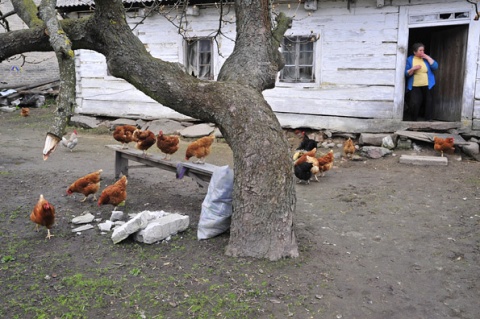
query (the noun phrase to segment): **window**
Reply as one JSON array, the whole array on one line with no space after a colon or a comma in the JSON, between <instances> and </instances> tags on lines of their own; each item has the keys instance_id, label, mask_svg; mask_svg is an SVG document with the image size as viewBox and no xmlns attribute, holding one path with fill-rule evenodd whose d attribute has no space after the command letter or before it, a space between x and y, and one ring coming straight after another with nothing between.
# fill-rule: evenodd
<instances>
[{"instance_id":1,"label":"window","mask_svg":"<svg viewBox=\"0 0 480 319\"><path fill-rule=\"evenodd\" d=\"M280 77L280 82L305 83L315 82L314 65L314 45L315 41L312 41L312 36L292 36L290 37L284 37L282 45L282 50L285 60L285 66L281 72Z\"/></svg>"},{"instance_id":2,"label":"window","mask_svg":"<svg viewBox=\"0 0 480 319\"><path fill-rule=\"evenodd\" d=\"M187 40L186 44L187 48L186 57L186 63L187 73L188 73L200 79L213 80L214 76L213 71L212 38L204 38L202 39L193 39Z\"/></svg>"}]
</instances>

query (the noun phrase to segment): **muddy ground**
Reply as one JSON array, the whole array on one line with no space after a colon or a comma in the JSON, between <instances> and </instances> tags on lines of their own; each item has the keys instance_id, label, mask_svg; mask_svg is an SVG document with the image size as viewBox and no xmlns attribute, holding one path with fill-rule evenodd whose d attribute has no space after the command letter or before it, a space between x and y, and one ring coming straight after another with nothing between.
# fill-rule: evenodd
<instances>
[{"instance_id":1,"label":"muddy ground","mask_svg":"<svg viewBox=\"0 0 480 319\"><path fill-rule=\"evenodd\" d=\"M103 146L116 143L108 131L79 129L79 144L72 152L60 147L46 163L41 159L45 133L52 118L52 108L32 109L29 117L23 118L17 113L0 113L0 290L1 296L0 318L337 318L352 319L477 318L480 311L480 163L463 158L461 153L450 155L448 167L423 167L398 164L399 155L415 151L395 151L395 156L355 162L339 160L320 182L297 186L297 208L294 221L301 257L277 262L223 256L228 234L204 241L196 241L196 230L202 202L207 192L188 177L177 181L173 173L152 168L130 169L127 204L123 211L131 214L145 210L162 210L190 215L190 229L166 242L149 245L137 243L130 239L114 245L109 234L102 234L97 227L79 234L72 232L71 219L87 210L103 220L110 218L111 207L98 208L92 199L80 204L83 195L65 196L65 189L78 177L101 168L103 172L102 188L114 181L113 152ZM36 233L28 215L41 193L57 208L56 223L52 229L53 239L45 240L46 229ZM218 165L232 164L231 152L225 143L214 143L214 154L206 161ZM436 155L429 145L423 145L422 155ZM185 141L175 159L182 159Z\"/></svg>"}]
</instances>

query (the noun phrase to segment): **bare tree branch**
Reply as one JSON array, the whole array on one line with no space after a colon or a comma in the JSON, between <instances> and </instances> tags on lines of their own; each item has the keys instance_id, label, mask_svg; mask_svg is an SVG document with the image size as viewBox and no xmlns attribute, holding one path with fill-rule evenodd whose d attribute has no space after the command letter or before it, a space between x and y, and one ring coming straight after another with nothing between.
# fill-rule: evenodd
<instances>
[{"instance_id":1,"label":"bare tree branch","mask_svg":"<svg viewBox=\"0 0 480 319\"><path fill-rule=\"evenodd\" d=\"M59 67L60 79L59 97L56 111L56 115L54 124L46 134L51 138L47 138L43 152L45 161L50 153L54 151L64 132L64 130L75 110L76 82L74 52L71 48L71 41L65 33L57 19L55 7L56 7L56 0L42 0L40 8L40 16L46 25L49 37L49 41L56 54ZM53 146L50 142L56 142Z\"/></svg>"}]
</instances>

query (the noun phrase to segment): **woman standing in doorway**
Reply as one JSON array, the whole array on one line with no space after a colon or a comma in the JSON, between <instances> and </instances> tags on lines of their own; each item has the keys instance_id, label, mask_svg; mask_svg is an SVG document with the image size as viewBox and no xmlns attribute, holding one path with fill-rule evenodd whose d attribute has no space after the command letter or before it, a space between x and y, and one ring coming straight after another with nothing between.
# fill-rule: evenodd
<instances>
[{"instance_id":1,"label":"woman standing in doorway","mask_svg":"<svg viewBox=\"0 0 480 319\"><path fill-rule=\"evenodd\" d=\"M412 120L417 121L419 117L422 104L425 104L424 113L424 119L428 121L432 120L434 114L432 97L432 93L431 91L435 84L435 77L433 71L438 69L438 63L433 59L429 55L425 54L425 46L421 43L416 43L412 45L413 55L409 56L406 63L405 74L407 78L407 91L410 93L409 106L411 110Z\"/></svg>"}]
</instances>

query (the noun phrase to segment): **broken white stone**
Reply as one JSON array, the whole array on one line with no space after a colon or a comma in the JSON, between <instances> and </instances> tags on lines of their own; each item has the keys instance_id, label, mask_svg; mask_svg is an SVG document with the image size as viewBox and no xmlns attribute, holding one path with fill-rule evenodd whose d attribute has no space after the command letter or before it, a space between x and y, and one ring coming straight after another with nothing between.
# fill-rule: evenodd
<instances>
[{"instance_id":1,"label":"broken white stone","mask_svg":"<svg viewBox=\"0 0 480 319\"><path fill-rule=\"evenodd\" d=\"M87 230L94 228L95 227L90 224L85 224L87 225L83 225L79 227L72 229L72 232L79 232Z\"/></svg>"},{"instance_id":2,"label":"broken white stone","mask_svg":"<svg viewBox=\"0 0 480 319\"><path fill-rule=\"evenodd\" d=\"M100 230L100 231L104 232L105 231L107 232L111 230L111 229L114 224L112 221L108 220L103 223L99 224L98 225L98 226Z\"/></svg>"},{"instance_id":3,"label":"broken white stone","mask_svg":"<svg viewBox=\"0 0 480 319\"><path fill-rule=\"evenodd\" d=\"M143 243L150 244L160 241L167 238L172 235L176 234L183 231L187 229L189 225L189 217L175 213L171 214L167 214L150 222L146 227L138 232L134 235L134 239L138 241Z\"/></svg>"},{"instance_id":4,"label":"broken white stone","mask_svg":"<svg viewBox=\"0 0 480 319\"><path fill-rule=\"evenodd\" d=\"M72 223L75 224L86 224L91 222L94 220L95 216L88 212L87 213L80 216L78 216L72 219Z\"/></svg>"},{"instance_id":5,"label":"broken white stone","mask_svg":"<svg viewBox=\"0 0 480 319\"><path fill-rule=\"evenodd\" d=\"M382 140L382 147L386 148L390 150L394 149L395 148L395 144L391 136L392 135L386 135Z\"/></svg>"},{"instance_id":6,"label":"broken white stone","mask_svg":"<svg viewBox=\"0 0 480 319\"><path fill-rule=\"evenodd\" d=\"M141 229L147 227L149 214L147 213L140 213L130 220L124 224L120 226L115 228L112 234L112 240L115 244L127 238L129 235L134 233Z\"/></svg>"},{"instance_id":7,"label":"broken white stone","mask_svg":"<svg viewBox=\"0 0 480 319\"><path fill-rule=\"evenodd\" d=\"M122 220L124 216L124 213L121 211L112 211L111 218L110 216L110 221L113 221L111 222Z\"/></svg>"}]
</instances>

